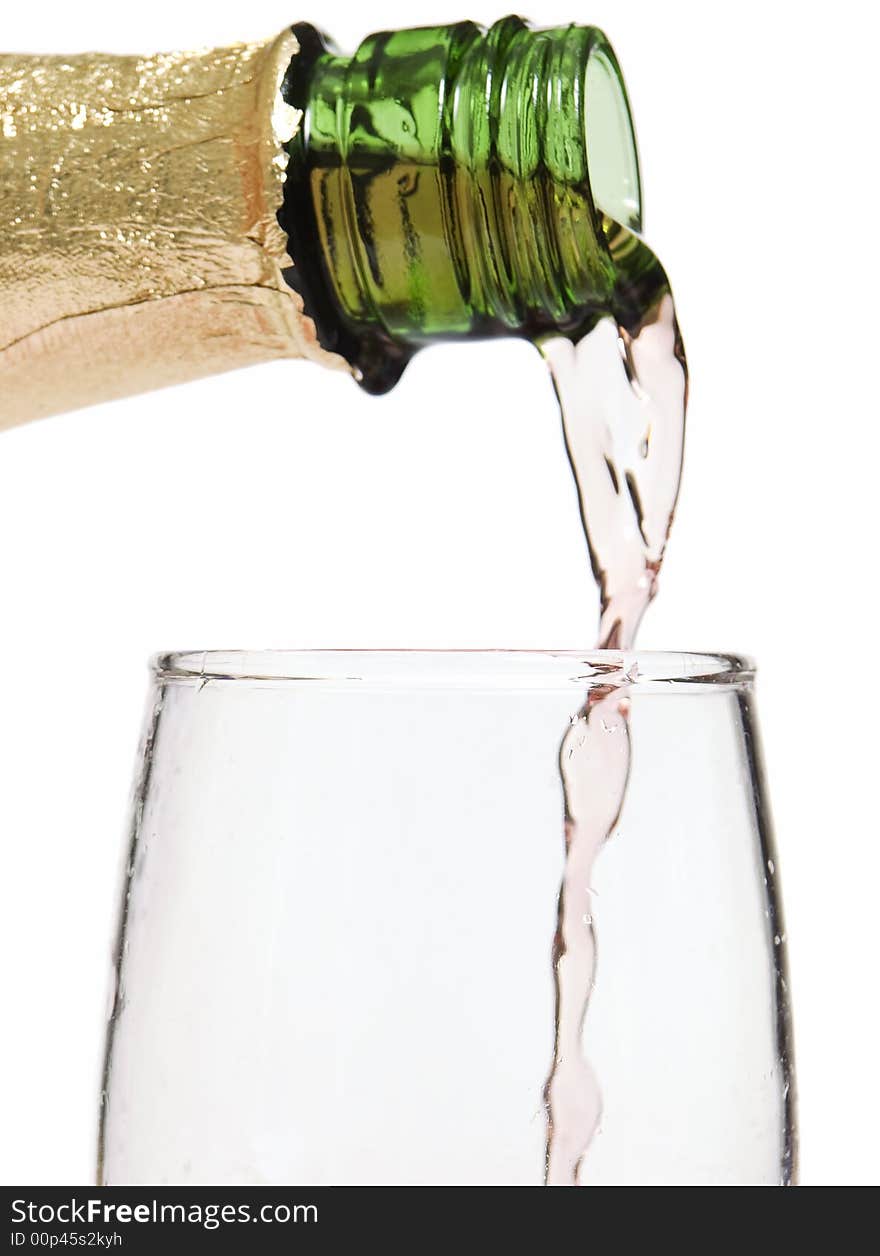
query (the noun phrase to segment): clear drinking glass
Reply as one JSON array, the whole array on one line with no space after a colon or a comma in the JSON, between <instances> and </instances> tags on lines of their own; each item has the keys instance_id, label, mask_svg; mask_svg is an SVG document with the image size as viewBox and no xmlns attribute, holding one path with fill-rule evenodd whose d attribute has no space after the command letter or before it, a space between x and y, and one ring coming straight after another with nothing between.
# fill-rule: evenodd
<instances>
[{"instance_id":1,"label":"clear drinking glass","mask_svg":"<svg viewBox=\"0 0 880 1256\"><path fill-rule=\"evenodd\" d=\"M581 1184L783 1184L792 1181L794 1155L793 1088L783 929L753 709L753 671L744 659L691 654L318 652L168 654L156 660L131 828L102 1104L99 1178L105 1184L541 1184L547 1167L548 1086L565 1014L578 1031L574 1077L592 1078L601 1115L576 1172ZM595 856L589 878L567 861L563 773L591 702L593 731L628 741L629 773L616 825ZM559 941L566 918L570 954L590 942L585 978L560 1007ZM569 918L558 903L566 871ZM581 892L591 909L572 923ZM619 697L626 725L607 714ZM601 811L602 773L592 786Z\"/></svg>"}]
</instances>

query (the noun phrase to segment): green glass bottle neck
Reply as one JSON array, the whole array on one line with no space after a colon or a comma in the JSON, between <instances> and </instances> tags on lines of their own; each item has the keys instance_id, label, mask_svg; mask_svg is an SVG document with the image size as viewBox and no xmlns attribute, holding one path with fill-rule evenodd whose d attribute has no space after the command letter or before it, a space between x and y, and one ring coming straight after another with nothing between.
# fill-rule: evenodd
<instances>
[{"instance_id":1,"label":"green glass bottle neck","mask_svg":"<svg viewBox=\"0 0 880 1256\"><path fill-rule=\"evenodd\" d=\"M325 347L339 351L360 370L365 387L378 392L392 385L416 348L437 338L530 334L579 326L589 310L607 308L616 279L609 241L615 227L640 228L640 191L636 147L623 81L611 47L595 27L531 29L519 18L505 18L486 31L471 22L369 36L350 59L335 54L311 26L294 28L302 47L285 81L285 96L304 116L291 146L283 219L295 265L289 279L301 289Z\"/></svg>"}]
</instances>

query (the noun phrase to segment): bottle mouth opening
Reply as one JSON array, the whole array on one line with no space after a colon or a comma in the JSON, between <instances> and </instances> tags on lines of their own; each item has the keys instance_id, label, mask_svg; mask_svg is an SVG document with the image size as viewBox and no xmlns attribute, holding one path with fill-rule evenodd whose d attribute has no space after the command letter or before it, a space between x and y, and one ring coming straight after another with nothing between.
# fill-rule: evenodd
<instances>
[{"instance_id":1,"label":"bottle mouth opening","mask_svg":"<svg viewBox=\"0 0 880 1256\"><path fill-rule=\"evenodd\" d=\"M591 194L596 210L638 233L642 226L641 187L637 144L631 112L622 74L613 50L604 37L599 35L588 56L585 73L585 118L587 163Z\"/></svg>"}]
</instances>

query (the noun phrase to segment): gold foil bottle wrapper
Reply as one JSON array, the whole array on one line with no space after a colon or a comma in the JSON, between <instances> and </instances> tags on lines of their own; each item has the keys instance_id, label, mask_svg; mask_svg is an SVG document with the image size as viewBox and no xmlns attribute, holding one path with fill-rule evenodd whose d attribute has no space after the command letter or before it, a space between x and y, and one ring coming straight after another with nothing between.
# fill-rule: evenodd
<instances>
[{"instance_id":1,"label":"gold foil bottle wrapper","mask_svg":"<svg viewBox=\"0 0 880 1256\"><path fill-rule=\"evenodd\" d=\"M277 219L287 160L283 145L294 133L299 117L279 96L282 77L299 46L290 31L272 40L206 51L148 56L0 56L0 427L270 359L306 357L344 368L345 362L321 349L300 297L286 284L281 270L291 264Z\"/></svg>"}]
</instances>

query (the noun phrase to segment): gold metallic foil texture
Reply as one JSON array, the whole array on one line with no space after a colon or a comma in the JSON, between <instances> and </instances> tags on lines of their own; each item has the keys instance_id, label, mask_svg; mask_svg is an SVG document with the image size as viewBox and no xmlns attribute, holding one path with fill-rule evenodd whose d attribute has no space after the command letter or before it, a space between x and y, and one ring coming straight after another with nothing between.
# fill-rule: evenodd
<instances>
[{"instance_id":1,"label":"gold metallic foil texture","mask_svg":"<svg viewBox=\"0 0 880 1256\"><path fill-rule=\"evenodd\" d=\"M137 57L89 54L76 57L0 55L0 428L63 411L271 359L306 357L344 368L344 361L321 350L300 298L285 282L281 269L291 264L277 219L287 159L283 146L299 124L295 111L281 101L279 85L298 44L289 31L271 41L205 51Z\"/></svg>"}]
</instances>

